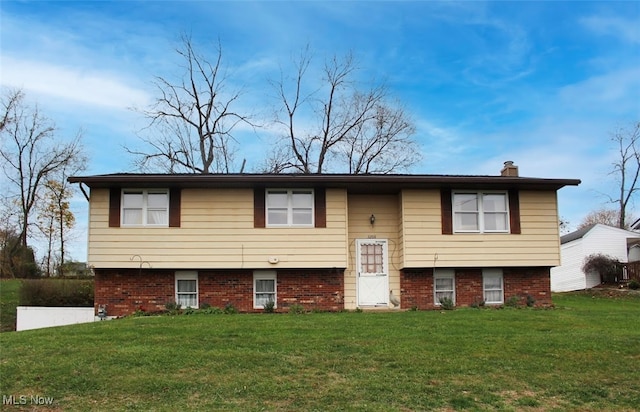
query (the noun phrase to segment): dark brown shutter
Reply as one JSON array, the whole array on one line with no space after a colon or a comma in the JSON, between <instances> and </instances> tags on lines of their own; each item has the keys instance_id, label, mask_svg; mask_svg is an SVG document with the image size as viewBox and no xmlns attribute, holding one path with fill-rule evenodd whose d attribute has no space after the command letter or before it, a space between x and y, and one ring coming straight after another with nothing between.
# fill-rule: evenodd
<instances>
[{"instance_id":1,"label":"dark brown shutter","mask_svg":"<svg viewBox=\"0 0 640 412\"><path fill-rule=\"evenodd\" d=\"M121 188L111 188L109 194L109 227L120 227L120 216L121 194Z\"/></svg>"},{"instance_id":2,"label":"dark brown shutter","mask_svg":"<svg viewBox=\"0 0 640 412\"><path fill-rule=\"evenodd\" d=\"M315 220L315 228L326 228L326 190L323 188L316 188L314 191L314 198Z\"/></svg>"},{"instance_id":3,"label":"dark brown shutter","mask_svg":"<svg viewBox=\"0 0 640 412\"><path fill-rule=\"evenodd\" d=\"M265 228L265 189L254 189L254 228Z\"/></svg>"},{"instance_id":4,"label":"dark brown shutter","mask_svg":"<svg viewBox=\"0 0 640 412\"><path fill-rule=\"evenodd\" d=\"M521 234L520 214L519 199L519 192L514 189L508 191L509 201L510 230L512 234Z\"/></svg>"},{"instance_id":5,"label":"dark brown shutter","mask_svg":"<svg viewBox=\"0 0 640 412\"><path fill-rule=\"evenodd\" d=\"M172 188L169 192L169 227L180 227L181 223L181 189L177 188Z\"/></svg>"},{"instance_id":6,"label":"dark brown shutter","mask_svg":"<svg viewBox=\"0 0 640 412\"><path fill-rule=\"evenodd\" d=\"M442 230L442 234L453 234L453 226L452 203L452 194L451 190L445 189L441 189L441 212Z\"/></svg>"}]
</instances>

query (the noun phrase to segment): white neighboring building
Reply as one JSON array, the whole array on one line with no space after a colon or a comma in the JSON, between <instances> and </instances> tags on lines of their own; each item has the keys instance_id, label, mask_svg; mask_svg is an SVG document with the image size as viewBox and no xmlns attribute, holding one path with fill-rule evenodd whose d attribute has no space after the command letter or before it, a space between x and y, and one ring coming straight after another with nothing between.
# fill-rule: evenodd
<instances>
[{"instance_id":1,"label":"white neighboring building","mask_svg":"<svg viewBox=\"0 0 640 412\"><path fill-rule=\"evenodd\" d=\"M585 289L595 287L601 283L599 272L593 272L586 274L581 270L585 257L593 254L602 254L610 256L624 263L636 260L632 257L639 253L633 246L630 254L629 247L640 242L640 233L625 230L601 224L595 224L565 235L561 237L561 266L551 268L551 291L556 292L561 292ZM627 258L631 256L631 261Z\"/></svg>"}]
</instances>

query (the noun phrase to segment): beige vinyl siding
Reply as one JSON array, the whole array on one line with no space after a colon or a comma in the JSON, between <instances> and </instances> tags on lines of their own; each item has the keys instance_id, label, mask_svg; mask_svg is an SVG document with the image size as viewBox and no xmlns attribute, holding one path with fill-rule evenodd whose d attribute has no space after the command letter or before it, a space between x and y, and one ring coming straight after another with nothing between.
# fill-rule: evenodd
<instances>
[{"instance_id":1,"label":"beige vinyl siding","mask_svg":"<svg viewBox=\"0 0 640 412\"><path fill-rule=\"evenodd\" d=\"M397 241L398 245L397 250L397 257L398 263L401 267L404 260L404 225L400 223L403 221L404 212L404 203L402 199L403 194L404 193L400 192L397 197L398 229Z\"/></svg>"},{"instance_id":2,"label":"beige vinyl siding","mask_svg":"<svg viewBox=\"0 0 640 412\"><path fill-rule=\"evenodd\" d=\"M403 267L489 267L512 266L554 266L559 264L559 235L556 193L552 191L520 191L521 234L463 234L441 235L440 191L434 190L424 191L404 191L402 198L405 218L403 231L404 253Z\"/></svg>"},{"instance_id":3,"label":"beige vinyl siding","mask_svg":"<svg viewBox=\"0 0 640 412\"><path fill-rule=\"evenodd\" d=\"M398 238L400 209L398 195L372 195L348 194L348 246L349 254L347 270L345 271L344 300L346 309L353 309L357 307L356 287L357 283L356 252L356 239L388 239L389 275L389 287L399 292L400 282L399 278L400 258L400 243ZM376 219L374 225L370 225L370 217L373 213Z\"/></svg>"},{"instance_id":4,"label":"beige vinyl siding","mask_svg":"<svg viewBox=\"0 0 640 412\"><path fill-rule=\"evenodd\" d=\"M347 259L345 246L346 232L346 192L341 189L327 189L327 228L254 228L253 189L184 189L182 193L181 214L181 228L146 228L142 227L118 228L108 228L108 214L109 190L96 188L91 194L89 241L89 262L97 268L120 267L137 267L140 263L136 255L153 268L191 269L212 268L239 268L262 269L295 268L322 268L345 267ZM278 264L269 263L270 258L277 258Z\"/></svg>"},{"instance_id":5,"label":"beige vinyl siding","mask_svg":"<svg viewBox=\"0 0 640 412\"><path fill-rule=\"evenodd\" d=\"M555 266L559 264L559 240L556 195L554 191L520 191L521 234L463 234L441 235L440 190L405 190L399 195L348 195L344 189L327 189L326 194L327 228L253 228L253 191L249 189L186 189L182 191L181 228L146 228L142 227L108 228L109 189L95 189L91 191L89 239L89 263L98 268L138 268L141 259L153 268L192 269L215 268L277 269L282 268L349 268L345 274L345 305L355 302L355 240L371 238L388 239L390 262L390 288L399 289L399 269L405 267L486 267L513 266ZM373 228L368 221L371 213L377 217ZM277 265L267 262L272 257L279 259Z\"/></svg>"}]
</instances>

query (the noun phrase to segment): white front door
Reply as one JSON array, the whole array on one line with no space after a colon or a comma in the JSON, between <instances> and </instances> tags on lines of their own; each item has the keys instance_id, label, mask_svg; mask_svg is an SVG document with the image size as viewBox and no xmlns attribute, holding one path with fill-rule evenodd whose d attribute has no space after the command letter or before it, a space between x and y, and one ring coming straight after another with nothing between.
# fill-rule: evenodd
<instances>
[{"instance_id":1,"label":"white front door","mask_svg":"<svg viewBox=\"0 0 640 412\"><path fill-rule=\"evenodd\" d=\"M358 280L357 284L358 306L388 306L389 291L388 258L388 251L387 240L371 239L360 239L356 241L357 249L356 253L357 259L356 263Z\"/></svg>"}]
</instances>

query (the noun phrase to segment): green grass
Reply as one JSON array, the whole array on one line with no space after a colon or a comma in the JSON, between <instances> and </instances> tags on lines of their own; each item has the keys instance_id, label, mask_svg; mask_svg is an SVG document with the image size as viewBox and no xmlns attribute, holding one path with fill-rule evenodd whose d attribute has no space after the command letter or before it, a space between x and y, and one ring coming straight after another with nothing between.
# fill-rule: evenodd
<instances>
[{"instance_id":1,"label":"green grass","mask_svg":"<svg viewBox=\"0 0 640 412\"><path fill-rule=\"evenodd\" d=\"M0 395L29 396L53 397L53 410L195 410L282 410L411 411L415 410L592 411L632 411L640 405L640 295L625 298L572 294L555 296L556 310L510 309L465 309L417 312L212 315L141 317L0 335Z\"/></svg>"},{"instance_id":2,"label":"green grass","mask_svg":"<svg viewBox=\"0 0 640 412\"><path fill-rule=\"evenodd\" d=\"M0 332L15 331L16 321L16 307L18 306L21 281L17 279L6 280L2 279L0 282Z\"/></svg>"}]
</instances>

